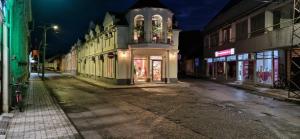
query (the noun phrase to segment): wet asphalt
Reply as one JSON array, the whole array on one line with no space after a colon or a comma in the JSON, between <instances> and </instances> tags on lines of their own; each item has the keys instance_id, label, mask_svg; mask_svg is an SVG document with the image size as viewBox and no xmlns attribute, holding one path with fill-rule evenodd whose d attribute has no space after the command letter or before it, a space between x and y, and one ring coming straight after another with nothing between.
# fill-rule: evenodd
<instances>
[{"instance_id":1,"label":"wet asphalt","mask_svg":"<svg viewBox=\"0 0 300 139\"><path fill-rule=\"evenodd\" d=\"M278 101L273 99L251 94L246 91L207 81L191 79L186 79L181 81L188 83L188 87L179 86L175 87L146 88L124 89L112 89L108 90L100 87L94 86L65 75L53 74L47 74L48 80L45 82L68 116L84 138L167 138L197 138L230 139L253 138L274 139L278 138L287 139L300 137L300 107L296 104Z\"/></svg>"}]
</instances>

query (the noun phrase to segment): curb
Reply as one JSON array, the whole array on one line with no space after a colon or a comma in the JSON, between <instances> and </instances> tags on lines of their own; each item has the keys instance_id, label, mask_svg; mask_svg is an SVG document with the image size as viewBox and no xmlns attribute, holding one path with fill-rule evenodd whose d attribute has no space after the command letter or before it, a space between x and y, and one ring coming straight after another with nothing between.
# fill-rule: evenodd
<instances>
[{"instance_id":1,"label":"curb","mask_svg":"<svg viewBox=\"0 0 300 139\"><path fill-rule=\"evenodd\" d=\"M117 88L112 87L108 87L104 85L102 85L88 81L84 79L80 78L76 76L71 76L74 77L76 79L91 85L93 85L104 88L105 89L110 90L125 89L132 89L147 88L152 88L165 87L173 87L171 86L170 85L176 85L174 84L169 84L169 86L168 85L162 86L159 85L155 86L156 85L152 86L137 86L121 87L115 87ZM179 82L178 84L180 84Z\"/></svg>"},{"instance_id":2,"label":"curb","mask_svg":"<svg viewBox=\"0 0 300 139\"><path fill-rule=\"evenodd\" d=\"M275 95L269 93L265 93L260 91L256 89L244 87L241 86L221 83L222 84L236 88L246 90L248 90L247 93L255 94L256 95L266 97L272 98L276 100L281 101L288 102L300 105L300 100L297 100L283 97Z\"/></svg>"}]
</instances>

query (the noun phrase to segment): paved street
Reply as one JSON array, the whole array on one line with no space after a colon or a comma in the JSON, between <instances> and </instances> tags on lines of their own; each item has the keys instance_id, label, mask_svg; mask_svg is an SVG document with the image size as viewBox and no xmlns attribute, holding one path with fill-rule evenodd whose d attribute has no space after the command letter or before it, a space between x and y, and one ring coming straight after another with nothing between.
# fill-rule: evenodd
<instances>
[{"instance_id":1,"label":"paved street","mask_svg":"<svg viewBox=\"0 0 300 139\"><path fill-rule=\"evenodd\" d=\"M48 74L49 79L46 83L49 88L51 88L56 97L69 117L81 133L86 138L188 138L213 138L217 139L248 138L262 138L266 139L287 138L299 138L300 134L300 109L299 105L279 101L247 93L245 91L206 81L196 80L183 80L191 85L188 87L167 87L153 88L119 89L108 90L85 83L68 76L62 76L58 74Z\"/></svg>"},{"instance_id":2,"label":"paved street","mask_svg":"<svg viewBox=\"0 0 300 139\"><path fill-rule=\"evenodd\" d=\"M32 74L25 103L25 112L20 112L17 110L13 111L14 116L9 124L9 127L7 133L7 139L18 139L25 138L31 139L52 138L56 138L71 139L80 138L78 133L56 101L51 96L45 87L44 83L39 78L36 74Z\"/></svg>"}]
</instances>

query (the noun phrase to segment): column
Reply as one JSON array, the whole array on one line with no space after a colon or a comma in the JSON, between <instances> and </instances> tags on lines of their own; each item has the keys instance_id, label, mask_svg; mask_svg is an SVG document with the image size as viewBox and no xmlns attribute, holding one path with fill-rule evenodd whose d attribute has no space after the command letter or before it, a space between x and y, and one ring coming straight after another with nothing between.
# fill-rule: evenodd
<instances>
[{"instance_id":1,"label":"column","mask_svg":"<svg viewBox=\"0 0 300 139\"><path fill-rule=\"evenodd\" d=\"M248 35L248 38L252 37L251 36L251 20L249 16L247 20L248 22L248 33L247 31Z\"/></svg>"},{"instance_id":2,"label":"column","mask_svg":"<svg viewBox=\"0 0 300 139\"><path fill-rule=\"evenodd\" d=\"M8 57L9 53L8 44L8 30L6 25L4 23L3 28L3 69L2 73L3 87L3 112L9 113L9 64Z\"/></svg>"},{"instance_id":3,"label":"column","mask_svg":"<svg viewBox=\"0 0 300 139\"><path fill-rule=\"evenodd\" d=\"M150 13L146 13L145 15L144 13L144 25L145 39L146 42L151 42L152 40L152 36L151 38L152 32L152 15Z\"/></svg>"},{"instance_id":4,"label":"column","mask_svg":"<svg viewBox=\"0 0 300 139\"><path fill-rule=\"evenodd\" d=\"M230 42L235 42L236 40L236 23L234 22L233 24L232 22L231 29Z\"/></svg>"},{"instance_id":5,"label":"column","mask_svg":"<svg viewBox=\"0 0 300 139\"><path fill-rule=\"evenodd\" d=\"M130 80L131 78L131 83L132 85L135 84L134 78L135 74L134 76L135 72L134 74L134 67L135 69L134 64L134 53L133 55L134 52L131 48L130 52L131 50L131 63L130 68L131 66L131 72L130 77L131 75Z\"/></svg>"},{"instance_id":6,"label":"column","mask_svg":"<svg viewBox=\"0 0 300 139\"><path fill-rule=\"evenodd\" d=\"M163 19L162 23L163 21L162 25L163 23L163 42L166 43L167 43L167 39L168 35L167 37L168 33L168 23L167 25L168 20L167 16L164 16L162 17Z\"/></svg>"},{"instance_id":7,"label":"column","mask_svg":"<svg viewBox=\"0 0 300 139\"><path fill-rule=\"evenodd\" d=\"M151 70L151 61L150 56L147 56L147 64L148 62L147 71L147 82L151 82L151 78L150 74ZM152 72L152 74L153 74L153 73Z\"/></svg>"},{"instance_id":8,"label":"column","mask_svg":"<svg viewBox=\"0 0 300 139\"><path fill-rule=\"evenodd\" d=\"M265 25L266 31L273 31L273 12L271 11L267 11L269 10L265 11Z\"/></svg>"}]
</instances>

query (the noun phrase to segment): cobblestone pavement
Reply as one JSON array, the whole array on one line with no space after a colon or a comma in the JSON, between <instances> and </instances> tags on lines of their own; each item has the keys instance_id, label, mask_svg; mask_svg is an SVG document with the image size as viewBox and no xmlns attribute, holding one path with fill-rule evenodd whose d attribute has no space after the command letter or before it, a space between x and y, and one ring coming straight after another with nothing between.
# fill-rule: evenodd
<instances>
[{"instance_id":1,"label":"cobblestone pavement","mask_svg":"<svg viewBox=\"0 0 300 139\"><path fill-rule=\"evenodd\" d=\"M263 139L288 139L299 138L300 134L300 109L299 105L279 101L247 93L245 91L211 82L195 80L184 80L191 85L188 87L166 87L152 88L122 89L112 90L94 86L67 76L63 76L59 75L52 75L46 84L53 92L67 114L74 123L77 128L85 138L138 138L147 138L163 139L167 138L200 139L204 138L223 139L243 139L248 138L252 139L256 138Z\"/></svg>"},{"instance_id":2,"label":"cobblestone pavement","mask_svg":"<svg viewBox=\"0 0 300 139\"><path fill-rule=\"evenodd\" d=\"M29 90L27 94L25 105L25 111L23 112L14 111L14 116L9 125L9 126L6 138L9 139L21 139L26 138L30 139L51 138L60 138L67 139L80 138L78 133L56 101L50 96L49 91L47 91L43 82L43 81L39 80L37 76L33 74L30 81Z\"/></svg>"}]
</instances>

